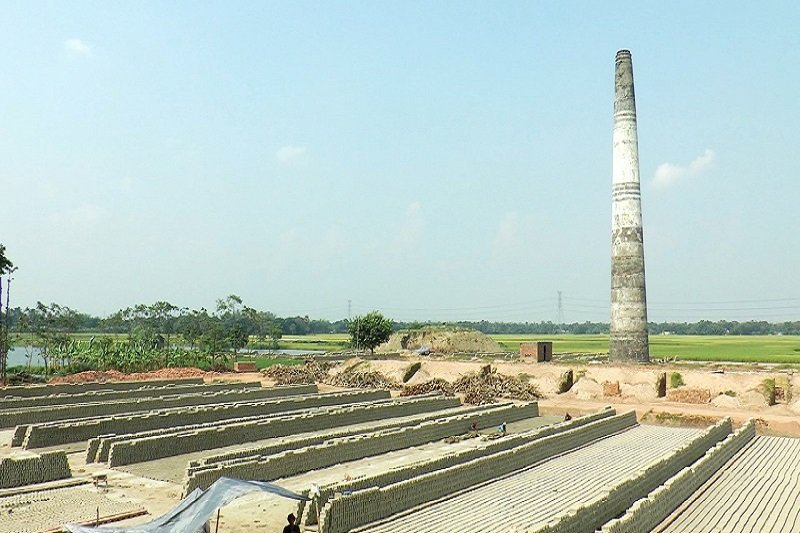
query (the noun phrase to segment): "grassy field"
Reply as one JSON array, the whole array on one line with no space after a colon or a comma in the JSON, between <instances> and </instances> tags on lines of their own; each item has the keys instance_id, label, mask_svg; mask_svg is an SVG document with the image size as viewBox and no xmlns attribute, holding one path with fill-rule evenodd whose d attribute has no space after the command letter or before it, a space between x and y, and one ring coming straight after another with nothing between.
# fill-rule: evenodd
<instances>
[{"instance_id":1,"label":"grassy field","mask_svg":"<svg viewBox=\"0 0 800 533\"><path fill-rule=\"evenodd\" d=\"M789 364L800 364L800 336L699 336L657 335L650 337L651 357L695 361L762 362ZM554 353L580 353L603 354L608 352L608 335L490 335L508 352L518 352L522 342L552 341ZM345 334L319 334L317 335L285 335L279 342L279 349L333 351L345 350L349 345L349 336ZM93 334L80 333L73 337L87 341ZM180 343L180 336L175 336L170 340L174 343ZM113 335L118 340L123 340L125 335Z\"/></svg>"},{"instance_id":2,"label":"grassy field","mask_svg":"<svg viewBox=\"0 0 800 533\"><path fill-rule=\"evenodd\" d=\"M300 365L304 363L304 359L300 358L282 357L266 357L246 358L239 356L241 357L237 357L237 361L255 361L257 370L261 370L277 364L288 366L289 365Z\"/></svg>"},{"instance_id":3,"label":"grassy field","mask_svg":"<svg viewBox=\"0 0 800 533\"><path fill-rule=\"evenodd\" d=\"M658 335L650 337L651 358L675 358L686 361L768 362L773 363L800 364L800 336L666 336ZM608 353L608 335L491 335L507 350L517 352L521 342L552 341L554 353Z\"/></svg>"},{"instance_id":4,"label":"grassy field","mask_svg":"<svg viewBox=\"0 0 800 533\"><path fill-rule=\"evenodd\" d=\"M313 350L334 351L346 350L349 346L349 335L345 334L317 334L315 335L284 335L279 342L279 349L286 349Z\"/></svg>"}]
</instances>

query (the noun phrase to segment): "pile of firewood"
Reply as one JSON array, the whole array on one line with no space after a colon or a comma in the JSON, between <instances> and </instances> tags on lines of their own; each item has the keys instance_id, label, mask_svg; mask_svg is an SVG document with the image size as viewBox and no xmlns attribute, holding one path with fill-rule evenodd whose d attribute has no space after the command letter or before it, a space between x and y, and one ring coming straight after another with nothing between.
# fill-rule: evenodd
<instances>
[{"instance_id":1,"label":"pile of firewood","mask_svg":"<svg viewBox=\"0 0 800 533\"><path fill-rule=\"evenodd\" d=\"M454 393L452 384L441 378L436 378L422 383L411 385L404 385L400 393L400 396L413 396L435 392L439 392L447 395L451 395Z\"/></svg>"},{"instance_id":2,"label":"pile of firewood","mask_svg":"<svg viewBox=\"0 0 800 533\"><path fill-rule=\"evenodd\" d=\"M539 389L534 385L515 377L506 376L498 373L487 364L480 371L460 377L453 385L454 392L464 394L464 403L477 405L494 403L497 397L502 397L526 401L535 400L541 397Z\"/></svg>"},{"instance_id":3,"label":"pile of firewood","mask_svg":"<svg viewBox=\"0 0 800 533\"><path fill-rule=\"evenodd\" d=\"M335 386L350 388L387 389L397 389L401 387L397 382L376 371L346 371L330 376L326 376L324 383Z\"/></svg>"},{"instance_id":4,"label":"pile of firewood","mask_svg":"<svg viewBox=\"0 0 800 533\"><path fill-rule=\"evenodd\" d=\"M328 375L328 370L333 366L332 363L326 362L321 363L314 360L307 360L304 365L283 365L279 364L268 367L262 371L263 375L275 381L277 385L302 384L311 384L323 381Z\"/></svg>"}]
</instances>

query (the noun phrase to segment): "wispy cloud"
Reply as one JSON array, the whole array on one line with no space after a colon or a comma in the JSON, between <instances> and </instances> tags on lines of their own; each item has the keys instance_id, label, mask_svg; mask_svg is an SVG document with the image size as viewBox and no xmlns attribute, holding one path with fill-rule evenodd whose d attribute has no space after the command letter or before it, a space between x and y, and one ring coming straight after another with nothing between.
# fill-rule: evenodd
<instances>
[{"instance_id":1,"label":"wispy cloud","mask_svg":"<svg viewBox=\"0 0 800 533\"><path fill-rule=\"evenodd\" d=\"M692 178L700 175L714 164L716 155L711 149L706 149L703 153L686 166L674 165L670 163L664 163L659 166L656 171L653 180L653 185L659 188L665 188L685 179Z\"/></svg>"},{"instance_id":2,"label":"wispy cloud","mask_svg":"<svg viewBox=\"0 0 800 533\"><path fill-rule=\"evenodd\" d=\"M280 163L286 165L294 163L302 159L307 154L307 148L304 146L298 146L286 145L277 150L275 157Z\"/></svg>"},{"instance_id":3,"label":"wispy cloud","mask_svg":"<svg viewBox=\"0 0 800 533\"><path fill-rule=\"evenodd\" d=\"M64 41L63 45L66 52L72 56L77 57L90 57L92 54L92 48L80 39L76 38L72 38Z\"/></svg>"}]
</instances>

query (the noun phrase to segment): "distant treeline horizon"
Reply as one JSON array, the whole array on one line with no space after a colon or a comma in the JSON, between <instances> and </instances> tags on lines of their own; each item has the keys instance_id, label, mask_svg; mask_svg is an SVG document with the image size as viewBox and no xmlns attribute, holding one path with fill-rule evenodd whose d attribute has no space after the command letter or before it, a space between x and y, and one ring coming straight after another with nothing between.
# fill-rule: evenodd
<instances>
[{"instance_id":1,"label":"distant treeline horizon","mask_svg":"<svg viewBox=\"0 0 800 533\"><path fill-rule=\"evenodd\" d=\"M551 321L530 322L474 321L392 321L395 331L419 329L425 327L447 327L472 329L488 334L554 335L558 334L595 335L609 333L609 323L585 321L559 324ZM800 321L771 322L752 320L746 321L712 320L701 320L694 322L649 322L650 335L672 334L677 335L800 335ZM306 316L279 317L270 312L257 312L278 328L283 335L299 335L347 333L348 318L332 321L324 319L313 319ZM136 320L131 312L134 308L118 311L106 317L95 316L58 306L68 310L71 317L69 329L76 333L130 333L131 322ZM205 310L191 310L169 305L171 311L159 317L158 328L164 333L179 333L179 324L191 316ZM9 324L12 331L23 332L25 320L21 319L32 311L28 308L15 307L9 310ZM142 309L148 309L153 306L136 306Z\"/></svg>"}]
</instances>

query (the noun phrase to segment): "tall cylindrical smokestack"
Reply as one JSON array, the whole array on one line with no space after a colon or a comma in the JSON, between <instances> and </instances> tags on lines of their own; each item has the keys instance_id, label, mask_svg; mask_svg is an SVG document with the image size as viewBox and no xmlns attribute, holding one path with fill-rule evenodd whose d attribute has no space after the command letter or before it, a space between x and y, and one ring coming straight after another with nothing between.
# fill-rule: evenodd
<instances>
[{"instance_id":1,"label":"tall cylindrical smokestack","mask_svg":"<svg viewBox=\"0 0 800 533\"><path fill-rule=\"evenodd\" d=\"M616 54L613 149L612 230L612 277L610 339L609 355L611 360L649 362L649 349L646 300L644 255L641 207L637 129L632 60L629 50L621 50Z\"/></svg>"}]
</instances>

